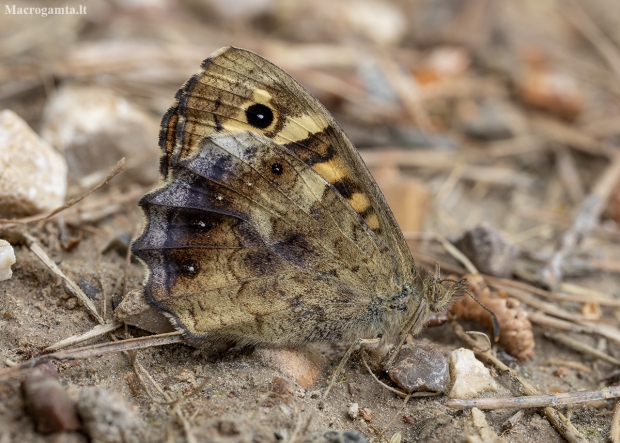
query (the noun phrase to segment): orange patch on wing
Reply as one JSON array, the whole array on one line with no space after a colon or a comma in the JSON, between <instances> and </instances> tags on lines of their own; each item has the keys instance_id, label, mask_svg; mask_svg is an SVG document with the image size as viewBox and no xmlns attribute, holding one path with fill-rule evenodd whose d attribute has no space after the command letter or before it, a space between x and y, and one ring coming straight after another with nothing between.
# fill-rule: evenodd
<instances>
[{"instance_id":1,"label":"orange patch on wing","mask_svg":"<svg viewBox=\"0 0 620 443\"><path fill-rule=\"evenodd\" d=\"M341 162L338 158L333 158L325 162L320 163L316 163L312 165L312 169L316 171L320 175L328 182L331 184L333 184L337 182L344 177L346 177L348 172L347 169Z\"/></svg>"},{"instance_id":2,"label":"orange patch on wing","mask_svg":"<svg viewBox=\"0 0 620 443\"><path fill-rule=\"evenodd\" d=\"M362 213L370 207L370 201L366 194L357 192L357 193L352 194L350 198L347 199L349 203L357 213Z\"/></svg>"},{"instance_id":3,"label":"orange patch on wing","mask_svg":"<svg viewBox=\"0 0 620 443\"><path fill-rule=\"evenodd\" d=\"M376 230L380 228L379 220L376 214L372 213L373 214L368 215L365 219L366 224L373 230Z\"/></svg>"}]
</instances>

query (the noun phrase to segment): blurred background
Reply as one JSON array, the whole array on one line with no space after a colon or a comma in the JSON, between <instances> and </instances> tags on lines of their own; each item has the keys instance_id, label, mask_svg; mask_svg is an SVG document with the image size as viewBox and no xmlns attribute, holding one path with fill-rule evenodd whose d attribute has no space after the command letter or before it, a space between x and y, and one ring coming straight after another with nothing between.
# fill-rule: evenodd
<instances>
[{"instance_id":1,"label":"blurred background","mask_svg":"<svg viewBox=\"0 0 620 443\"><path fill-rule=\"evenodd\" d=\"M609 176L593 220L602 220L603 242L618 238L620 199L611 160L618 151L620 128L620 9L614 0L577 1L417 0L307 0L124 0L6 4L0 18L0 108L35 131L35 137L59 154L67 164L19 173L7 149L3 155L6 170L23 177L59 175L49 186L57 195L39 193L39 200L18 206L19 194L0 209L6 218L57 207L65 197L75 196L99 182L121 157L127 157L127 170L116 180L114 203L131 205L157 182L159 120L171 103L174 93L199 67L201 61L222 46L233 45L253 50L288 71L331 111L362 154L410 241L421 240L416 232L426 230L443 235L456 235L486 221L536 263L548 262L557 242L607 170ZM605 269L619 271L618 257L606 257ZM26 155L18 142L12 152L19 158ZM595 242L591 254L601 254L601 245ZM93 220L106 216L105 208Z\"/></svg>"}]
</instances>

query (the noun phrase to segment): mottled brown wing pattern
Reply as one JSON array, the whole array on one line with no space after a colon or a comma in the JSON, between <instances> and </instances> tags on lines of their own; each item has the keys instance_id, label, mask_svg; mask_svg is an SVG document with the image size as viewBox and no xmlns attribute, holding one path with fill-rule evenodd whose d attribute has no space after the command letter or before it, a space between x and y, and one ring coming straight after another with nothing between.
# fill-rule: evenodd
<instances>
[{"instance_id":1,"label":"mottled brown wing pattern","mask_svg":"<svg viewBox=\"0 0 620 443\"><path fill-rule=\"evenodd\" d=\"M198 342L206 338L225 337L248 343L295 343L318 340L352 339L363 333L371 336L386 332L386 315L395 320L392 310L402 308L402 282L398 282L396 257L333 187L286 148L259 134L243 132L234 135L216 134L204 139L197 154L173 165L169 182L144 197L141 203L149 223L133 247L134 253L148 264L151 272L145 291L149 302L170 315L176 325L185 331L189 339Z\"/></svg>"},{"instance_id":2,"label":"mottled brown wing pattern","mask_svg":"<svg viewBox=\"0 0 620 443\"><path fill-rule=\"evenodd\" d=\"M368 338L396 333L406 320L424 318L427 307L419 290L424 287L401 233L383 197L354 147L327 111L285 72L252 52L225 47L203 62L201 71L186 82L176 95L175 102L163 119L160 136L162 184L140 201L148 223L133 245L133 253L146 263L150 273L144 287L147 301L170 317L193 343L225 337L243 343L295 344L308 341ZM432 277L428 282L434 288Z\"/></svg>"},{"instance_id":3,"label":"mottled brown wing pattern","mask_svg":"<svg viewBox=\"0 0 620 443\"><path fill-rule=\"evenodd\" d=\"M229 46L220 50L204 61L199 72L190 79L177 93L175 103L163 119L160 143L165 154L162 159L162 173L166 176L170 165L195 155L200 149L201 140L215 133L236 133L246 131L262 134L288 148L300 159L318 173L337 190L364 219L366 223L396 254L405 274L411 278L413 262L405 241L392 213L358 153L329 112L298 83L281 69L254 53Z\"/></svg>"}]
</instances>

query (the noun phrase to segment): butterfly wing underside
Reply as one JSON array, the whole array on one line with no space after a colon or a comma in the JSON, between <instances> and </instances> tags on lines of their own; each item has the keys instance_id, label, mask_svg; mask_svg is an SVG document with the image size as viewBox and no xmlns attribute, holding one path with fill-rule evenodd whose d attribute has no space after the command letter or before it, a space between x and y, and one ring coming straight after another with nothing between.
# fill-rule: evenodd
<instances>
[{"instance_id":1,"label":"butterfly wing underside","mask_svg":"<svg viewBox=\"0 0 620 443\"><path fill-rule=\"evenodd\" d=\"M169 315L175 324L196 341L217 336L253 343L295 343L307 341L348 339L384 333L392 296L397 304L399 287L414 273L412 259L401 233L383 197L354 147L328 112L284 71L250 51L225 47L203 62L202 69L178 91L174 105L163 118L160 137L162 185L141 200L148 224L134 244L134 253L148 265L150 272L145 289L148 302Z\"/></svg>"}]
</instances>

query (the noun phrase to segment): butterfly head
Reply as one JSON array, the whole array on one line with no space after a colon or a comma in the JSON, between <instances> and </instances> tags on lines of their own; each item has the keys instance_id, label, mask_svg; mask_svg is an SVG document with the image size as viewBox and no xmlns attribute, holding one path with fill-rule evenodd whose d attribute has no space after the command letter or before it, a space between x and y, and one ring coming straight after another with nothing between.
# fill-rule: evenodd
<instances>
[{"instance_id":1,"label":"butterfly head","mask_svg":"<svg viewBox=\"0 0 620 443\"><path fill-rule=\"evenodd\" d=\"M439 267L438 266L435 274L424 268L420 268L417 273L417 277L421 284L422 292L428 303L430 311L435 312L443 312L460 296L466 293L467 279L454 280L441 278Z\"/></svg>"}]
</instances>

